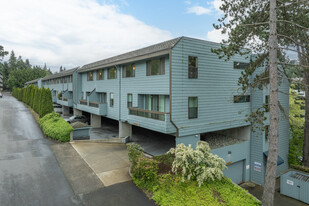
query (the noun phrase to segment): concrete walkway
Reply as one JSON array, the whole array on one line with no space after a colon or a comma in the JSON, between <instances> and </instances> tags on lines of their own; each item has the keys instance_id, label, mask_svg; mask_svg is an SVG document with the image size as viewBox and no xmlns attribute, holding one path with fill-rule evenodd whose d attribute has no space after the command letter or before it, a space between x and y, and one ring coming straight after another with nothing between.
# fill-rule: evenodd
<instances>
[{"instance_id":1,"label":"concrete walkway","mask_svg":"<svg viewBox=\"0 0 309 206\"><path fill-rule=\"evenodd\" d=\"M78 153L85 161L89 166L97 175L102 182L103 182L104 186L108 186L123 182L129 181L131 179L128 173L130 164L127 152L126 145L122 144L112 143L105 143L81 141L81 142L76 141L71 144Z\"/></svg>"},{"instance_id":2,"label":"concrete walkway","mask_svg":"<svg viewBox=\"0 0 309 206\"><path fill-rule=\"evenodd\" d=\"M126 147L122 144L104 143L81 141L80 142L59 144L53 145L52 149L64 173L74 192L79 198L83 205L92 206L128 206L132 205L137 206L151 206L155 205L153 201L148 199L148 198L131 180L128 174L129 163L126 151Z\"/></svg>"}]
</instances>

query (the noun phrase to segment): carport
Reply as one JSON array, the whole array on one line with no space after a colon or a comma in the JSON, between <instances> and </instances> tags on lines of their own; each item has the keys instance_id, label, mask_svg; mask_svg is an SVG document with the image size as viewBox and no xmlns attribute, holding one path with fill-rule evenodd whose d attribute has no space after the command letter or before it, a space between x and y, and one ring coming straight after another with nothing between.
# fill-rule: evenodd
<instances>
[{"instance_id":1,"label":"carport","mask_svg":"<svg viewBox=\"0 0 309 206\"><path fill-rule=\"evenodd\" d=\"M170 148L176 147L175 146L175 136L170 135L157 132L139 127L135 126L132 126L132 131L133 129L131 141L140 145L144 150L144 152L155 156L163 154L170 150Z\"/></svg>"},{"instance_id":2,"label":"carport","mask_svg":"<svg viewBox=\"0 0 309 206\"><path fill-rule=\"evenodd\" d=\"M137 143L144 149L145 153L147 153L154 156L163 154L167 152L170 148L175 147L175 136L170 135L157 132L132 125L132 133L131 142ZM101 128L92 128L90 134L90 139L95 140L110 139L119 137L119 122L115 120L104 117L101 117Z\"/></svg>"}]
</instances>

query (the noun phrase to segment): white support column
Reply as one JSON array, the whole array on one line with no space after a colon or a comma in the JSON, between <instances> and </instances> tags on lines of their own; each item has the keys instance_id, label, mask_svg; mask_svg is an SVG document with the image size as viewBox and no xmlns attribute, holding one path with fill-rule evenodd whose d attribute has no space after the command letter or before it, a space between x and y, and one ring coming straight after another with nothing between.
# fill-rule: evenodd
<instances>
[{"instance_id":1,"label":"white support column","mask_svg":"<svg viewBox=\"0 0 309 206\"><path fill-rule=\"evenodd\" d=\"M73 110L73 115L75 116L79 115L80 117L82 115L82 111L75 108Z\"/></svg>"},{"instance_id":2,"label":"white support column","mask_svg":"<svg viewBox=\"0 0 309 206\"><path fill-rule=\"evenodd\" d=\"M119 138L124 138L122 137L130 136L131 139L132 136L132 125L128 123L120 121L119 122Z\"/></svg>"},{"instance_id":3,"label":"white support column","mask_svg":"<svg viewBox=\"0 0 309 206\"><path fill-rule=\"evenodd\" d=\"M92 128L101 128L101 116L95 115L96 114L91 114L91 120L90 120Z\"/></svg>"}]
</instances>

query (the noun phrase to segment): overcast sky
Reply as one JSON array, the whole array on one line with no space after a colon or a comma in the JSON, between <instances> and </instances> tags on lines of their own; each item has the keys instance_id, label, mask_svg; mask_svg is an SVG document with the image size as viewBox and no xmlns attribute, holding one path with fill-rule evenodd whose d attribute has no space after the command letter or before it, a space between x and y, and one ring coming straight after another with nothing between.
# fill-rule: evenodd
<instances>
[{"instance_id":1,"label":"overcast sky","mask_svg":"<svg viewBox=\"0 0 309 206\"><path fill-rule=\"evenodd\" d=\"M58 71L60 66L66 67L68 69L79 66L153 44L181 36L186 36L219 42L223 38L220 32L214 30L212 25L222 15L219 10L220 0L194 0L190 1L172 0L60 0L1 0L0 7L0 44L8 51L14 50L16 55L21 55L24 59L28 58L33 65L46 65L54 71Z\"/></svg>"}]
</instances>

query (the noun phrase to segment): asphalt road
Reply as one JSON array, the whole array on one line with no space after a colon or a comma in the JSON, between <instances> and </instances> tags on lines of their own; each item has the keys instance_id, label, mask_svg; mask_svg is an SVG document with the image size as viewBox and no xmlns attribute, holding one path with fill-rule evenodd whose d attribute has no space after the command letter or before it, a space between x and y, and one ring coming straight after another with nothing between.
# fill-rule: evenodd
<instances>
[{"instance_id":1,"label":"asphalt road","mask_svg":"<svg viewBox=\"0 0 309 206\"><path fill-rule=\"evenodd\" d=\"M43 137L42 133L29 110L20 102L8 94L4 93L4 97L0 101L0 206L19 206L24 205L39 206L44 205L48 206L61 205L81 205L80 200L74 193L67 181L52 152L50 146L53 142Z\"/></svg>"}]
</instances>

